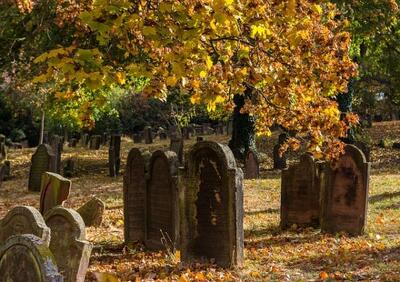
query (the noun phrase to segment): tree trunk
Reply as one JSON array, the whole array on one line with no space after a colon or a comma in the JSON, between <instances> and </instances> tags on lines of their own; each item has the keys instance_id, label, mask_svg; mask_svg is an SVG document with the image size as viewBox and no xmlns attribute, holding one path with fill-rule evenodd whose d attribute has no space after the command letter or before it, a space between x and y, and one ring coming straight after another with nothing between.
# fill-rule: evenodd
<instances>
[{"instance_id":1,"label":"tree trunk","mask_svg":"<svg viewBox=\"0 0 400 282\"><path fill-rule=\"evenodd\" d=\"M43 144L44 134L45 118L45 113L43 109L42 113L41 122L40 135L40 139L39 144Z\"/></svg>"},{"instance_id":2,"label":"tree trunk","mask_svg":"<svg viewBox=\"0 0 400 282\"><path fill-rule=\"evenodd\" d=\"M255 136L254 131L254 118L248 114L244 114L240 113L240 111L244 105L246 97L250 97L251 93L251 89L247 89L244 95L235 95L234 100L235 106L233 114L233 124L232 137L229 143L229 147L230 147L236 159L244 160L249 149L256 149Z\"/></svg>"}]
</instances>

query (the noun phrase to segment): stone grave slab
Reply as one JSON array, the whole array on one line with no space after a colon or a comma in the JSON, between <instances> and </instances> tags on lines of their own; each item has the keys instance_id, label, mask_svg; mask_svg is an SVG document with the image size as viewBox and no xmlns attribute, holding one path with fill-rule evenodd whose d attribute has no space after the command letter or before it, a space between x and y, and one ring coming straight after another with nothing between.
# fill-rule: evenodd
<instances>
[{"instance_id":1,"label":"stone grave slab","mask_svg":"<svg viewBox=\"0 0 400 282\"><path fill-rule=\"evenodd\" d=\"M103 214L105 209L105 205L104 202L99 199L95 197L94 197L83 205L77 211L81 216L86 226L93 226L97 227L101 225L103 218Z\"/></svg>"},{"instance_id":2,"label":"stone grave slab","mask_svg":"<svg viewBox=\"0 0 400 282\"><path fill-rule=\"evenodd\" d=\"M28 190L30 191L39 192L41 187L41 177L43 173L47 171L54 172L55 170L54 163L55 165L55 156L52 149L49 145L45 144L40 144L37 148L36 152L32 155L31 162L30 172L29 177Z\"/></svg>"},{"instance_id":3,"label":"stone grave slab","mask_svg":"<svg viewBox=\"0 0 400 282\"><path fill-rule=\"evenodd\" d=\"M42 175L41 186L40 207L40 211L43 215L49 210L54 207L59 205L63 205L64 201L68 198L70 192L71 186L71 181L65 178L58 174L50 172L46 172Z\"/></svg>"},{"instance_id":4,"label":"stone grave slab","mask_svg":"<svg viewBox=\"0 0 400 282\"><path fill-rule=\"evenodd\" d=\"M257 152L254 150L250 149L247 153L245 160L244 175L246 180L247 179L255 179L259 178L260 169L259 168L259 158Z\"/></svg>"}]
</instances>

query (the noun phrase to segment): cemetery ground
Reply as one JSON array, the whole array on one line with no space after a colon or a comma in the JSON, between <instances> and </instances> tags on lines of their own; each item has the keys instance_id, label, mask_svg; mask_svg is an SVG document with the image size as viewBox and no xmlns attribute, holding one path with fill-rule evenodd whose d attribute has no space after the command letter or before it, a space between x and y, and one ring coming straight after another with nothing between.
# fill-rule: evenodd
<instances>
[{"instance_id":1,"label":"cemetery ground","mask_svg":"<svg viewBox=\"0 0 400 282\"><path fill-rule=\"evenodd\" d=\"M269 156L262 165L260 180L244 180L244 204L245 260L242 268L229 270L220 268L211 264L201 264L183 265L179 264L179 254L173 250L158 252L146 251L141 245L123 246L123 226L122 175L112 178L108 176L108 146L103 146L99 151L64 146L63 161L69 158L75 158L78 166L76 175L70 178L73 182L70 196L66 203L67 207L77 208L94 196L99 197L107 204L103 222L100 227L87 227L88 238L94 245L86 279L93 282L100 273L109 273L123 281L150 281L154 280L195 281L300 281L336 280L400 281L400 150L372 146L372 162L367 226L365 235L357 237L349 237L344 234L330 235L323 234L317 229L299 229L294 225L289 231L281 231L279 227L280 215L280 172L271 170L272 164L272 146L276 140L268 140L261 149ZM39 193L27 192L27 183L30 159L34 149L11 150L8 155L12 165L13 178L5 182L0 190L0 217L4 216L12 207L19 205L30 205L39 208ZM395 139L400 135L400 123L380 123L375 125L368 133L374 143L385 137L389 142L400 141ZM129 149L133 147L145 147L151 151L169 147L169 140L157 141L153 144L134 144L129 138L123 138L121 151L123 171ZM225 136L208 136L205 138L227 144L229 138ZM195 138L185 143L185 150L195 142Z\"/></svg>"}]
</instances>

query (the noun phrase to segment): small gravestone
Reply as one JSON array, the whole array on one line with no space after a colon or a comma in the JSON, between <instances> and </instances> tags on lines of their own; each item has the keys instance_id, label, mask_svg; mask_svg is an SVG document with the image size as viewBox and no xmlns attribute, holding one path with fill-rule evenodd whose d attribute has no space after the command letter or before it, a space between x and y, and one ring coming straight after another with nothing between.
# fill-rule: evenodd
<instances>
[{"instance_id":1,"label":"small gravestone","mask_svg":"<svg viewBox=\"0 0 400 282\"><path fill-rule=\"evenodd\" d=\"M75 148L77 146L78 140L75 138L71 138L69 141L68 147Z\"/></svg>"},{"instance_id":2,"label":"small gravestone","mask_svg":"<svg viewBox=\"0 0 400 282\"><path fill-rule=\"evenodd\" d=\"M146 126L144 129L143 134L145 142L145 144L151 144L153 143L152 128L150 126Z\"/></svg>"},{"instance_id":3,"label":"small gravestone","mask_svg":"<svg viewBox=\"0 0 400 282\"><path fill-rule=\"evenodd\" d=\"M191 135L190 128L188 127L183 127L182 130L182 136L185 140L189 140L191 139Z\"/></svg>"},{"instance_id":4,"label":"small gravestone","mask_svg":"<svg viewBox=\"0 0 400 282\"><path fill-rule=\"evenodd\" d=\"M204 135L203 127L199 125L193 125L194 130L196 135Z\"/></svg>"},{"instance_id":5,"label":"small gravestone","mask_svg":"<svg viewBox=\"0 0 400 282\"><path fill-rule=\"evenodd\" d=\"M7 154L6 139L4 135L0 135L0 162L7 159Z\"/></svg>"},{"instance_id":6,"label":"small gravestone","mask_svg":"<svg viewBox=\"0 0 400 282\"><path fill-rule=\"evenodd\" d=\"M255 179L259 178L259 158L257 152L254 150L250 149L247 153L245 161L245 165L244 169L245 175L245 179Z\"/></svg>"},{"instance_id":7,"label":"small gravestone","mask_svg":"<svg viewBox=\"0 0 400 282\"><path fill-rule=\"evenodd\" d=\"M161 130L159 130L158 135L159 135L159 139L162 140L166 140L168 137L167 132L163 129Z\"/></svg>"},{"instance_id":8,"label":"small gravestone","mask_svg":"<svg viewBox=\"0 0 400 282\"><path fill-rule=\"evenodd\" d=\"M71 181L65 178L58 174L49 172L46 172L42 175L41 184L40 211L43 215L49 210L54 207L59 205L63 205L64 201L68 198L70 192L71 186Z\"/></svg>"},{"instance_id":9,"label":"small gravestone","mask_svg":"<svg viewBox=\"0 0 400 282\"><path fill-rule=\"evenodd\" d=\"M49 132L45 131L43 133L43 144L49 144Z\"/></svg>"},{"instance_id":10,"label":"small gravestone","mask_svg":"<svg viewBox=\"0 0 400 282\"><path fill-rule=\"evenodd\" d=\"M326 165L322 171L321 184L322 189L321 198L322 211L321 218L321 230L329 233L346 232L352 235L359 235L363 233L366 221L368 197L369 180L370 166L361 150L353 145L345 145L345 154L340 157L339 160L332 165Z\"/></svg>"},{"instance_id":11,"label":"small gravestone","mask_svg":"<svg viewBox=\"0 0 400 282\"><path fill-rule=\"evenodd\" d=\"M287 138L287 134L283 133L284 134L280 134L278 140L278 144L275 145L273 149L273 168L282 170L287 168L287 155L285 151L283 154L280 154L280 150L281 146L285 143L288 137Z\"/></svg>"},{"instance_id":12,"label":"small gravestone","mask_svg":"<svg viewBox=\"0 0 400 282\"><path fill-rule=\"evenodd\" d=\"M146 173L146 163L147 161L145 156L137 147L130 150L128 155L126 167L123 180L124 217L124 233L125 243L128 244L135 242L144 242L145 226L145 209Z\"/></svg>"},{"instance_id":13,"label":"small gravestone","mask_svg":"<svg viewBox=\"0 0 400 282\"><path fill-rule=\"evenodd\" d=\"M92 226L97 227L101 225L103 218L103 214L105 209L105 205L104 202L97 198L93 198L90 200L77 210L77 211L81 216L86 226Z\"/></svg>"},{"instance_id":14,"label":"small gravestone","mask_svg":"<svg viewBox=\"0 0 400 282\"><path fill-rule=\"evenodd\" d=\"M80 146L83 147L87 147L87 146L89 142L89 134L85 133L83 134L82 135L80 141Z\"/></svg>"},{"instance_id":15,"label":"small gravestone","mask_svg":"<svg viewBox=\"0 0 400 282\"><path fill-rule=\"evenodd\" d=\"M178 160L181 165L183 162L183 155L184 143L183 138L174 138L176 139L171 139L170 144L170 151L171 151L175 152L178 157Z\"/></svg>"},{"instance_id":16,"label":"small gravestone","mask_svg":"<svg viewBox=\"0 0 400 282\"><path fill-rule=\"evenodd\" d=\"M103 133L102 135L102 139L101 141L102 145L106 145L108 143L109 139L109 135L107 133Z\"/></svg>"},{"instance_id":17,"label":"small gravestone","mask_svg":"<svg viewBox=\"0 0 400 282\"><path fill-rule=\"evenodd\" d=\"M223 267L240 266L243 262L244 237L243 224L243 174L240 168L237 168L235 159L229 147L215 142L206 141L195 144L189 153L186 167L181 169L179 180L179 190L181 194L180 200L181 220L181 253L183 262L189 262L193 259L204 259L215 260L215 263Z\"/></svg>"},{"instance_id":18,"label":"small gravestone","mask_svg":"<svg viewBox=\"0 0 400 282\"><path fill-rule=\"evenodd\" d=\"M85 225L80 215L74 210L61 207L55 207L47 212L45 216L45 221L51 232L50 249L54 256L60 272L64 278L64 282L84 282L89 262L92 246L86 239Z\"/></svg>"},{"instance_id":19,"label":"small gravestone","mask_svg":"<svg viewBox=\"0 0 400 282\"><path fill-rule=\"evenodd\" d=\"M54 161L54 166L56 174L61 172L61 155L63 147L63 143L60 136L56 135L53 135L50 141L50 145L55 156Z\"/></svg>"},{"instance_id":20,"label":"small gravestone","mask_svg":"<svg viewBox=\"0 0 400 282\"><path fill-rule=\"evenodd\" d=\"M92 150L98 150L100 149L101 141L101 136L99 135L95 135L91 136L89 144L89 149Z\"/></svg>"},{"instance_id":21,"label":"small gravestone","mask_svg":"<svg viewBox=\"0 0 400 282\"><path fill-rule=\"evenodd\" d=\"M72 177L76 175L77 166L77 162L76 159L72 158L70 158L65 161L64 169L63 173L65 177Z\"/></svg>"},{"instance_id":22,"label":"small gravestone","mask_svg":"<svg viewBox=\"0 0 400 282\"><path fill-rule=\"evenodd\" d=\"M224 133L224 125L222 124L218 124L215 129L215 133L218 135L223 135Z\"/></svg>"},{"instance_id":23,"label":"small gravestone","mask_svg":"<svg viewBox=\"0 0 400 282\"><path fill-rule=\"evenodd\" d=\"M109 150L109 172L111 177L115 177L119 175L120 165L121 162L120 157L121 137L121 135L116 135L116 134L111 136Z\"/></svg>"},{"instance_id":24,"label":"small gravestone","mask_svg":"<svg viewBox=\"0 0 400 282\"><path fill-rule=\"evenodd\" d=\"M205 141L204 137L200 136L197 136L196 138L196 142L198 142Z\"/></svg>"},{"instance_id":25,"label":"small gravestone","mask_svg":"<svg viewBox=\"0 0 400 282\"><path fill-rule=\"evenodd\" d=\"M133 140L135 144L140 143L142 143L142 134L140 133L136 133L138 134L133 134Z\"/></svg>"},{"instance_id":26,"label":"small gravestone","mask_svg":"<svg viewBox=\"0 0 400 282\"><path fill-rule=\"evenodd\" d=\"M320 209L320 188L318 164L310 154L302 155L298 164L292 165L287 169L282 170L281 185L281 227L284 229L290 227L295 224L302 227L319 227Z\"/></svg>"},{"instance_id":27,"label":"small gravestone","mask_svg":"<svg viewBox=\"0 0 400 282\"><path fill-rule=\"evenodd\" d=\"M146 198L146 223L145 244L148 248L161 250L167 247L173 247L170 243L173 245L178 243L179 227L177 187L177 176L178 160L176 154L171 151L157 151L152 154L149 164L149 178L147 183ZM165 242L166 246L161 243Z\"/></svg>"},{"instance_id":28,"label":"small gravestone","mask_svg":"<svg viewBox=\"0 0 400 282\"><path fill-rule=\"evenodd\" d=\"M39 211L32 207L26 206L17 206L7 213L7 214L0 222L0 246L4 244L5 242L10 236L24 234L32 234L40 238L45 242L50 243L50 231L48 227L47 227L43 218Z\"/></svg>"},{"instance_id":29,"label":"small gravestone","mask_svg":"<svg viewBox=\"0 0 400 282\"><path fill-rule=\"evenodd\" d=\"M38 146L36 152L32 156L31 160L31 164L29 177L28 190L31 191L39 192L41 187L41 177L43 173L47 171L50 172L55 172L55 156L50 146L46 144L42 144Z\"/></svg>"},{"instance_id":30,"label":"small gravestone","mask_svg":"<svg viewBox=\"0 0 400 282\"><path fill-rule=\"evenodd\" d=\"M24 234L10 237L0 249L0 281L9 282L63 282L63 279L59 272L55 259L46 242L42 241L39 237L31 234Z\"/></svg>"}]
</instances>

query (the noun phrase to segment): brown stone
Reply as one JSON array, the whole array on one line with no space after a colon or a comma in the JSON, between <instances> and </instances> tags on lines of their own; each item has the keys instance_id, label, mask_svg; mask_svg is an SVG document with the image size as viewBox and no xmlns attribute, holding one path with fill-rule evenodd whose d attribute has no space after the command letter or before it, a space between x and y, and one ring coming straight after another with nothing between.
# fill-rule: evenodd
<instances>
[{"instance_id":1,"label":"brown stone","mask_svg":"<svg viewBox=\"0 0 400 282\"><path fill-rule=\"evenodd\" d=\"M99 199L95 197L94 197L77 210L77 211L81 216L86 226L93 226L97 227L101 225L103 218L103 214L105 209L105 205L104 202Z\"/></svg>"},{"instance_id":2,"label":"brown stone","mask_svg":"<svg viewBox=\"0 0 400 282\"><path fill-rule=\"evenodd\" d=\"M259 158L257 152L254 150L250 149L247 153L245 161L244 174L245 172L245 179L255 179L259 178Z\"/></svg>"},{"instance_id":3,"label":"brown stone","mask_svg":"<svg viewBox=\"0 0 400 282\"><path fill-rule=\"evenodd\" d=\"M30 172L29 177L28 190L31 191L39 192L41 188L41 177L43 173L47 171L54 172L55 170L54 163L55 165L55 156L50 146L46 144L42 144L37 147L36 152L32 155L31 162Z\"/></svg>"},{"instance_id":4,"label":"brown stone","mask_svg":"<svg viewBox=\"0 0 400 282\"><path fill-rule=\"evenodd\" d=\"M243 264L243 251L244 245L243 236L243 174L240 168L237 168L235 159L229 147L215 142L205 141L196 143L190 150L186 167L182 169L179 177L181 233L181 252L183 262L189 262L193 259L200 258L214 259L217 264L224 267L239 266Z\"/></svg>"},{"instance_id":5,"label":"brown stone","mask_svg":"<svg viewBox=\"0 0 400 282\"><path fill-rule=\"evenodd\" d=\"M346 232L352 235L359 235L363 233L366 222L369 182L370 163L367 162L365 157L361 150L352 145L346 145L345 149L345 153L337 162L332 165L326 165L322 172L322 200L321 230L329 233Z\"/></svg>"},{"instance_id":6,"label":"brown stone","mask_svg":"<svg viewBox=\"0 0 400 282\"><path fill-rule=\"evenodd\" d=\"M41 185L40 210L41 214L45 214L49 210L54 207L59 205L63 205L64 201L68 198L70 192L71 186L71 181L65 178L58 174L49 172L45 172L42 176Z\"/></svg>"},{"instance_id":7,"label":"brown stone","mask_svg":"<svg viewBox=\"0 0 400 282\"><path fill-rule=\"evenodd\" d=\"M51 230L51 234L50 249L54 256L61 274L64 278L64 282L84 282L89 262L92 246L86 239L85 225L82 218L76 211L62 207L55 207L47 212L45 215L45 220L47 225Z\"/></svg>"}]
</instances>

